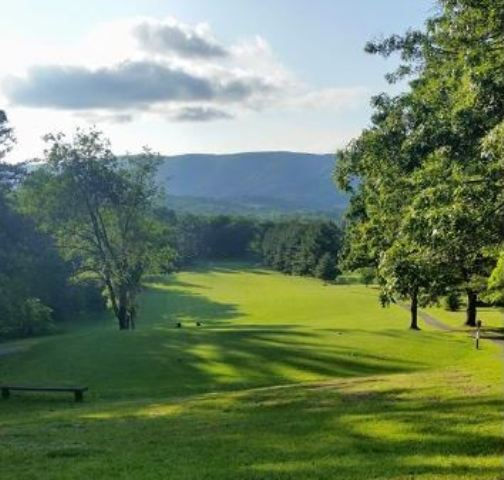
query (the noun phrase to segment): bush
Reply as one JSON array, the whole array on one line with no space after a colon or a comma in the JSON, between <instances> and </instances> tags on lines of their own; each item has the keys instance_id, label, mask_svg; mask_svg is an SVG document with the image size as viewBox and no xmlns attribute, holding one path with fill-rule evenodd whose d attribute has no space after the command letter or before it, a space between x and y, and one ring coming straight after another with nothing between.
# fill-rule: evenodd
<instances>
[{"instance_id":1,"label":"bush","mask_svg":"<svg viewBox=\"0 0 504 480\"><path fill-rule=\"evenodd\" d=\"M325 253L320 259L315 269L314 274L315 277L325 281L331 281L335 279L339 272L337 267L337 263L335 258L329 253Z\"/></svg>"},{"instance_id":2,"label":"bush","mask_svg":"<svg viewBox=\"0 0 504 480\"><path fill-rule=\"evenodd\" d=\"M25 337L44 334L54 331L54 323L52 317L52 309L45 305L37 298L30 298L17 302L10 303L10 308L3 311L4 316L0 325L0 336L12 338L13 337Z\"/></svg>"},{"instance_id":3,"label":"bush","mask_svg":"<svg viewBox=\"0 0 504 480\"><path fill-rule=\"evenodd\" d=\"M360 279L361 283L365 285L367 287L372 284L375 280L376 276L376 270L373 268L361 268L359 274L360 272Z\"/></svg>"},{"instance_id":4,"label":"bush","mask_svg":"<svg viewBox=\"0 0 504 480\"><path fill-rule=\"evenodd\" d=\"M454 290L449 292L447 296L444 299L444 306L445 310L450 311L457 311L459 310L461 305L460 293Z\"/></svg>"}]
</instances>

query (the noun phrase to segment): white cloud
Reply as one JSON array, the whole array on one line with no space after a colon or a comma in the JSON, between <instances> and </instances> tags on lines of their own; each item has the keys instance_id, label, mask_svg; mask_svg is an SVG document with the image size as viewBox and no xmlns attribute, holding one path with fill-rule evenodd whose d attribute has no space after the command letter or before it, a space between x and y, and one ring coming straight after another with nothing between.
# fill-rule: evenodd
<instances>
[{"instance_id":1,"label":"white cloud","mask_svg":"<svg viewBox=\"0 0 504 480\"><path fill-rule=\"evenodd\" d=\"M85 110L104 109L113 111L126 109L147 110L152 106L162 103L205 101L219 103L246 103L248 99L268 94L277 87L266 78L258 76L234 75L228 71L227 75L213 76L196 75L165 63L146 61L127 61L108 67L93 70L75 66L36 66L29 69L26 78L10 76L3 82L4 90L9 100L17 105L32 107L42 107L71 110Z\"/></svg>"},{"instance_id":2,"label":"white cloud","mask_svg":"<svg viewBox=\"0 0 504 480\"><path fill-rule=\"evenodd\" d=\"M290 149L328 151L349 138L350 131L340 119L341 113L361 109L369 96L368 91L361 87L314 88L304 83L282 63L266 40L260 35L225 45L205 22L189 26L173 18L158 19L145 17L123 19L98 25L79 41L60 44L39 39L35 42L23 37L4 36L1 41L16 48L4 48L0 65L0 109L6 109L11 122L16 128L19 144L9 157L18 160L40 154L43 147L41 136L49 131L70 132L83 122L99 124L120 151L133 151L145 143L166 152L219 150L262 149ZM309 117L311 124L303 124Z\"/></svg>"},{"instance_id":3,"label":"white cloud","mask_svg":"<svg viewBox=\"0 0 504 480\"><path fill-rule=\"evenodd\" d=\"M42 44L28 55L28 44L21 45L7 63L16 64L10 71L16 74L2 78L2 92L7 102L14 106L61 109L80 113L87 110L88 116L107 121L130 118L139 112L165 115L173 111L173 107L198 109L191 103L204 101L206 112L221 111L223 106L230 103L236 104L233 116L238 117L247 110L259 110L275 108L300 109L333 109L338 111L360 103L367 92L360 88L342 88L312 89L304 85L278 61L268 43L259 36L227 46L218 42L208 24L187 25L171 17L163 20L141 17L110 22L97 27L77 45L54 46ZM181 115L180 120L200 120L200 115ZM206 115L207 120L223 118L218 115ZM30 59L30 64L23 65L21 58Z\"/></svg>"},{"instance_id":4,"label":"white cloud","mask_svg":"<svg viewBox=\"0 0 504 480\"><path fill-rule=\"evenodd\" d=\"M228 56L228 51L224 46L220 45L210 32L209 24L199 24L192 26L179 22L175 19L168 19L164 21L158 21L148 20L141 22L133 28L133 33L142 49L148 52L163 55L179 55L183 57L196 58L202 59L209 58L220 58Z\"/></svg>"}]
</instances>

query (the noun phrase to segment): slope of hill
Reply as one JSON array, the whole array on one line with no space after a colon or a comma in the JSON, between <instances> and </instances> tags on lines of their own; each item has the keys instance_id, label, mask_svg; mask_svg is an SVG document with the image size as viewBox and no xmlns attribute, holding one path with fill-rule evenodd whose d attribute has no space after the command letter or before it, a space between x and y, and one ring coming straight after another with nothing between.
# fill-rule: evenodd
<instances>
[{"instance_id":1,"label":"slope of hill","mask_svg":"<svg viewBox=\"0 0 504 480\"><path fill-rule=\"evenodd\" d=\"M322 155L287 152L257 152L220 155L194 154L166 157L160 169L159 176L162 184L166 185L167 192L170 196L184 199L174 202L175 208L182 206L187 210L206 203L209 209L213 205L218 205L218 211L226 210L226 204L231 212L244 211L315 212L332 212L344 210L347 203L347 196L336 188L331 178L335 160L333 154Z\"/></svg>"}]
</instances>

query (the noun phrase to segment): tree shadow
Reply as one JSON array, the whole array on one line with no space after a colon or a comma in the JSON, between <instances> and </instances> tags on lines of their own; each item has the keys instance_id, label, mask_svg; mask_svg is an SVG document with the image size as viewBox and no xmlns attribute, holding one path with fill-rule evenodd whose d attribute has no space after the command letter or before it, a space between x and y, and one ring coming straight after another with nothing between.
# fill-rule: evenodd
<instances>
[{"instance_id":1,"label":"tree shadow","mask_svg":"<svg viewBox=\"0 0 504 480\"><path fill-rule=\"evenodd\" d=\"M205 296L201 294L174 288L180 286L178 283L172 283L169 288L154 285L149 287L142 298L140 306L141 316L138 322L138 329L141 330L145 327L149 328L153 326L169 328L184 320L192 322L203 322L215 325L228 322L235 318L245 315L236 304L218 302L210 300Z\"/></svg>"},{"instance_id":2,"label":"tree shadow","mask_svg":"<svg viewBox=\"0 0 504 480\"><path fill-rule=\"evenodd\" d=\"M504 341L504 328L483 328L481 334L481 338L484 339L496 340L500 341Z\"/></svg>"},{"instance_id":3,"label":"tree shadow","mask_svg":"<svg viewBox=\"0 0 504 480\"><path fill-rule=\"evenodd\" d=\"M243 274L244 270L247 273L252 273L260 275L270 275L273 273L266 268L256 262L250 261L251 262L243 261L229 261L218 260L214 261L210 261L199 263L195 263L184 268L184 271L188 272L206 274L210 274L210 275L219 273L238 274L238 273Z\"/></svg>"},{"instance_id":4,"label":"tree shadow","mask_svg":"<svg viewBox=\"0 0 504 480\"><path fill-rule=\"evenodd\" d=\"M181 281L177 277L172 275L168 276L162 275L156 276L149 276L146 280L144 286L147 290L151 289L156 291L156 289L165 291L167 287L174 287L196 289L208 289L209 287L204 285L188 282Z\"/></svg>"},{"instance_id":5,"label":"tree shadow","mask_svg":"<svg viewBox=\"0 0 504 480\"><path fill-rule=\"evenodd\" d=\"M335 478L458 478L491 479L503 478L500 460L503 445L500 430L487 427L501 424L502 401L491 396L471 397L433 395L432 388L384 386L369 377L358 380L261 389L227 395L204 396L164 403L132 402L85 406L56 414L49 412L44 415L44 442L40 443L38 425L29 422L25 425L5 424L2 433L3 448L11 459L22 458L23 462L8 461L4 467L6 475L29 471L43 464L49 479L55 472L63 478L83 478L90 467L99 478L111 478L120 471L128 468L128 478L144 478L147 473L158 478L255 479L289 479L294 480ZM142 464L145 470L137 471L131 466Z\"/></svg>"},{"instance_id":6,"label":"tree shadow","mask_svg":"<svg viewBox=\"0 0 504 480\"><path fill-rule=\"evenodd\" d=\"M247 316L236 304L213 301L199 292L197 284L178 284L171 279L146 291L136 332L119 332L99 326L81 335L43 341L25 353L24 368L13 368L20 357L15 353L0 369L3 380L26 380L29 373L36 370L38 383L57 381L88 384L91 388L83 407L63 398L37 395L13 396L0 410L1 435L6 478L20 478L20 473L39 472L42 464L47 478L86 478L91 470L97 478L117 478L118 472L128 472L128 478L288 479L327 478L412 478L423 475L427 477L499 478L501 468L486 465L487 458L503 453L500 434L483 433L479 426L501 424L502 401L489 396L445 397L434 388L390 387L378 376L418 371L426 366L420 361L408 361L333 342L320 343L319 332L291 324L247 324ZM395 338L399 333L388 329L378 334ZM344 329L334 329L335 337L351 333ZM51 351L51 341L59 341L58 348ZM228 395L207 393L219 391L233 392ZM308 380L311 384L293 385ZM183 328L174 327L179 320ZM258 387L270 388L242 391Z\"/></svg>"},{"instance_id":7,"label":"tree shadow","mask_svg":"<svg viewBox=\"0 0 504 480\"><path fill-rule=\"evenodd\" d=\"M42 341L27 352L21 365L16 365L16 354L0 371L3 381L43 384L76 384L90 386L89 400L173 397L216 391L227 391L253 387L296 383L300 381L375 375L413 371L424 367L421 361L407 361L385 355L377 356L363 349L320 340L320 332L289 324L277 324L273 317L271 325L247 323L247 315L235 304L214 301L199 292L180 289L170 278L165 285L160 283L148 288L142 297L141 312L135 332L118 332L109 325L99 325L81 334L66 336L65 341L54 338L58 348L51 348L50 340Z\"/></svg>"}]
</instances>

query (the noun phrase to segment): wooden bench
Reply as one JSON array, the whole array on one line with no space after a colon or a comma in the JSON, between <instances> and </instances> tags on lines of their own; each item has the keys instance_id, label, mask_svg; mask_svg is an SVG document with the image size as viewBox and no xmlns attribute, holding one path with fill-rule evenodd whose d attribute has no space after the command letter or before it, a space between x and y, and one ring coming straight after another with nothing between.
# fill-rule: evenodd
<instances>
[{"instance_id":1,"label":"wooden bench","mask_svg":"<svg viewBox=\"0 0 504 480\"><path fill-rule=\"evenodd\" d=\"M0 385L1 395L3 399L8 399L10 395L10 391L24 391L47 392L73 392L76 403L83 401L83 396L84 392L88 390L88 387L46 387L34 386L12 385Z\"/></svg>"}]
</instances>

